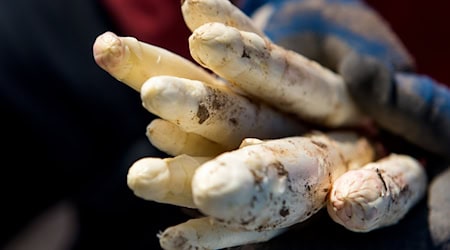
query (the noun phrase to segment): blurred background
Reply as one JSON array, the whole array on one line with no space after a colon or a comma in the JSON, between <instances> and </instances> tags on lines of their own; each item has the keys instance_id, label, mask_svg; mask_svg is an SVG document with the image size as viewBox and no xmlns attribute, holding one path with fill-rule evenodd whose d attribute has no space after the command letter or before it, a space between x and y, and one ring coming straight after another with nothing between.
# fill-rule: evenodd
<instances>
[{"instance_id":1,"label":"blurred background","mask_svg":"<svg viewBox=\"0 0 450 250\"><path fill-rule=\"evenodd\" d=\"M446 31L445 25L449 20L448 13L450 6L450 2L443 0L434 0L426 2L417 0L410 1L406 0L386 1L366 0L365 2L378 11L380 15L384 17L391 26L394 31L400 38L410 52L415 58L417 66L417 72L429 75L438 81L449 85L450 79L450 75L447 69L448 61L450 54L449 44L450 40L450 33Z\"/></svg>"}]
</instances>

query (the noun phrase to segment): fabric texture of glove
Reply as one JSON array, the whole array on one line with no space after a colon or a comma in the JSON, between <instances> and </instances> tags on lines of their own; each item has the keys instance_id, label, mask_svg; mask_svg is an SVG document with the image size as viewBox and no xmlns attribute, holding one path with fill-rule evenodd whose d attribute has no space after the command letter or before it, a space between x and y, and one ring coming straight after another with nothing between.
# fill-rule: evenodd
<instances>
[{"instance_id":1,"label":"fabric texture of glove","mask_svg":"<svg viewBox=\"0 0 450 250\"><path fill-rule=\"evenodd\" d=\"M414 68L414 61L404 46L385 21L372 9L361 1L353 0L318 0L289 0L285 1L266 1L266 4L252 12L253 5L248 4L243 6L244 11L253 13L253 17L266 33L275 43L298 52L333 70L337 70L339 63L351 52L372 56L386 64L392 65L395 70L410 70Z\"/></svg>"},{"instance_id":2,"label":"fabric texture of glove","mask_svg":"<svg viewBox=\"0 0 450 250\"><path fill-rule=\"evenodd\" d=\"M351 95L363 112L367 113L380 127L428 151L446 157L450 147L450 138L448 129L450 122L449 90L427 76L414 74L415 63L412 57L386 21L364 2L356 0L298 0L276 1L242 1L242 9L253 17L260 26L275 43L300 53L341 74L348 84Z\"/></svg>"},{"instance_id":3,"label":"fabric texture of glove","mask_svg":"<svg viewBox=\"0 0 450 250\"><path fill-rule=\"evenodd\" d=\"M450 93L449 89L425 75L403 72L392 72L384 65L374 58L352 54L341 65L340 71L346 81L349 91L360 108L370 115L379 125L387 130L428 151L448 158L450 146Z\"/></svg>"}]
</instances>

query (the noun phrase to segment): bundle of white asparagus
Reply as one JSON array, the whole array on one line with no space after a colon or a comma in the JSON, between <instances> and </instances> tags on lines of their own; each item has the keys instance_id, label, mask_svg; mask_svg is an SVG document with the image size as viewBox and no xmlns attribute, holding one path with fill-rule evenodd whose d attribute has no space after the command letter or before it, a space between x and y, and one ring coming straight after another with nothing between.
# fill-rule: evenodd
<instances>
[{"instance_id":1,"label":"bundle of white asparagus","mask_svg":"<svg viewBox=\"0 0 450 250\"><path fill-rule=\"evenodd\" d=\"M336 222L354 231L369 231L398 222L423 195L426 188L426 176L419 163L409 156L394 155L378 162L370 141L353 131L325 133L313 130L310 125L315 124L331 129L359 125L364 118L352 101L340 76L301 55L272 43L254 24L252 20L227 0L184 0L181 7L186 24L193 31L189 41L191 54L198 65L165 49L145 43L131 37L122 37L110 32L99 35L93 46L94 57L98 65L118 80L140 92L143 106L158 117L147 126L147 136L154 146L172 156L168 158L143 158L136 161L128 171L128 185L140 198L197 209L205 216L169 228L158 235L162 249L217 249L269 240L287 230L291 226L306 220L322 208L328 207L329 214Z\"/></svg>"}]
</instances>

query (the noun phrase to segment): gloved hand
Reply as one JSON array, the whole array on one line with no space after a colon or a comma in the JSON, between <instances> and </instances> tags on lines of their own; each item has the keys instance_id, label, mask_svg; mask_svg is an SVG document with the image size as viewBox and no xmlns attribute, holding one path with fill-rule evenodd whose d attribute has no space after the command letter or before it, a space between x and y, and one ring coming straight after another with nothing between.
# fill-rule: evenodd
<instances>
[{"instance_id":1,"label":"gloved hand","mask_svg":"<svg viewBox=\"0 0 450 250\"><path fill-rule=\"evenodd\" d=\"M241 7L247 14L251 15L259 27L264 30L265 34L277 44L296 51L305 56L318 62L334 71L338 71L343 60L352 52L361 55L370 55L385 64L390 66L395 70L412 70L414 66L414 60L399 39L393 32L382 17L362 1L358 0L288 0L282 1L270 0L258 1L244 1ZM259 2L265 2L262 7L254 4Z\"/></svg>"},{"instance_id":2,"label":"gloved hand","mask_svg":"<svg viewBox=\"0 0 450 250\"><path fill-rule=\"evenodd\" d=\"M412 73L414 69L414 62L406 49L380 16L361 1L321 1L295 0L293 1L266 1L263 8L256 9L253 1L244 1L243 9L248 13L252 13L267 34L275 43L296 51L324 65L343 76L351 95L357 106L382 128L427 151L448 159L450 155L450 90L429 77Z\"/></svg>"},{"instance_id":3,"label":"gloved hand","mask_svg":"<svg viewBox=\"0 0 450 250\"><path fill-rule=\"evenodd\" d=\"M444 158L450 159L450 90L443 85L424 75L404 72L394 72L374 58L366 56L351 55L342 65L340 70L348 86L350 92L357 105L375 121L378 125L394 134L402 137L411 143L416 145L427 151Z\"/></svg>"},{"instance_id":4,"label":"gloved hand","mask_svg":"<svg viewBox=\"0 0 450 250\"><path fill-rule=\"evenodd\" d=\"M139 91L145 108L160 117L149 125L147 133L152 144L173 156L165 159L145 158L137 161L130 169L127 182L136 195L146 199L197 209L205 215L167 229L160 236L161 246L167 250L193 247L212 249L265 241L285 231L291 226L307 219L326 205L328 194L334 181L349 170L358 168L375 160L374 150L366 139L355 133L310 133L313 129L357 128L368 118L349 94L345 80L359 83L362 77L351 69L360 57L370 56L394 72L412 68L412 60L397 39L376 15L357 1L328 2L324 1L277 1L256 18L266 24L265 33L251 20L227 1L202 0L186 0L181 3L186 23L193 33L189 40L191 54L197 63L211 70L217 78L188 61L160 48L143 43L129 37L119 37L111 33L102 34L94 45L94 55L98 64L116 78ZM422 197L425 188L423 171L417 162L407 157L402 166L410 170L406 177L397 177L408 184L412 194L403 198L408 208ZM392 215L370 213L371 218L390 218L383 225L395 224L406 211ZM378 170L391 171L381 166L369 169L379 182L382 175ZM284 48L289 48L303 53L327 66L319 64ZM383 200L377 204L390 204L390 196L369 194ZM401 192L404 187L393 181L394 192ZM357 16L359 26L354 27L351 17ZM370 34L365 33L365 24L372 28ZM375 188L388 188L384 181ZM352 15L345 15L344 9L349 9ZM399 211L396 206L388 206L395 211ZM297 46L299 41L308 46ZM306 18L298 21L297 15ZM385 160L383 166L392 164ZM299 24L302 29L290 24Z\"/></svg>"}]
</instances>

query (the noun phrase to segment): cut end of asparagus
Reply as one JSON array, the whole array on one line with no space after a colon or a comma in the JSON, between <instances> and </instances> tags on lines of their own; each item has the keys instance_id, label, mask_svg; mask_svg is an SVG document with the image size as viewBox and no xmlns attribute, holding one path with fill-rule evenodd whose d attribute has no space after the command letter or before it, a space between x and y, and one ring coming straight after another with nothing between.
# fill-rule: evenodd
<instances>
[{"instance_id":1,"label":"cut end of asparagus","mask_svg":"<svg viewBox=\"0 0 450 250\"><path fill-rule=\"evenodd\" d=\"M370 231L380 218L384 212L382 211L384 207L382 203L386 200L381 198L387 194L385 185L382 180L376 172L368 170L361 169L350 171L338 178L333 185L333 188L330 194L330 199L327 208L330 215L336 222L352 230L352 231L363 232Z\"/></svg>"}]
</instances>

